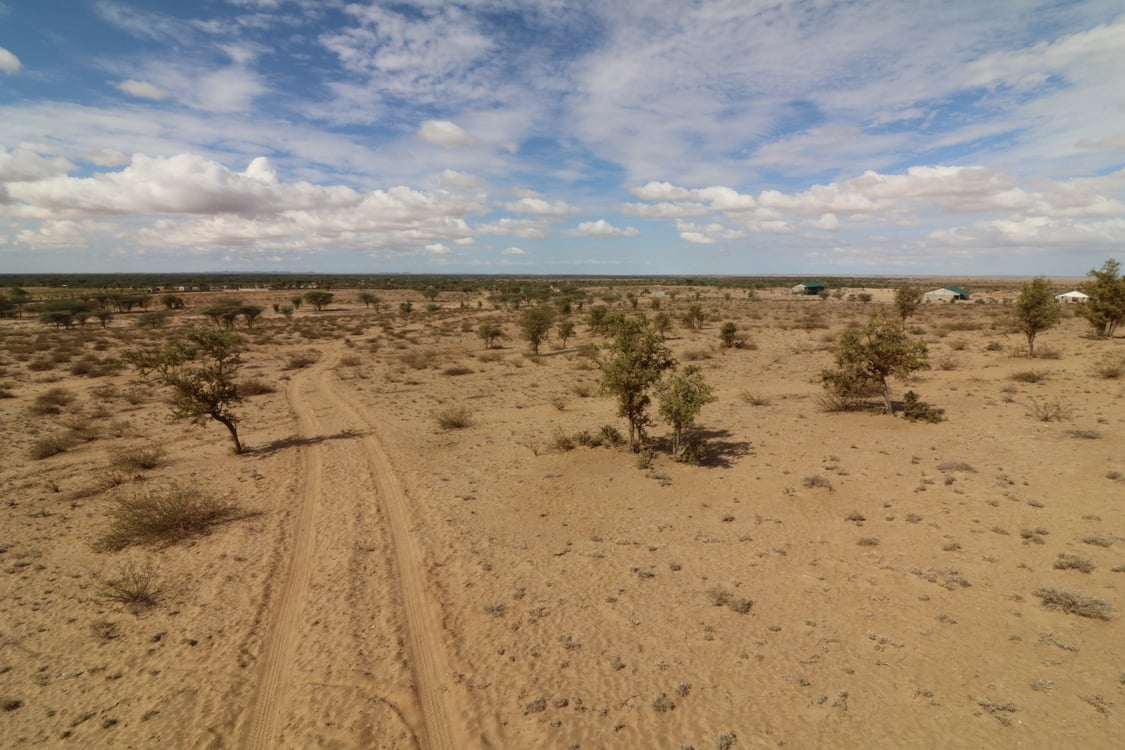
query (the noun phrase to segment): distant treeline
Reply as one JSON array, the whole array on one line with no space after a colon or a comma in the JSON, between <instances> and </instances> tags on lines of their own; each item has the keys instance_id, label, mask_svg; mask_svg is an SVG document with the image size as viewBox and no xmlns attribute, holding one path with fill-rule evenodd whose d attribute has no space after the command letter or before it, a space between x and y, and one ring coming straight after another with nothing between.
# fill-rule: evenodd
<instances>
[{"instance_id":1,"label":"distant treeline","mask_svg":"<svg viewBox=\"0 0 1125 750\"><path fill-rule=\"evenodd\" d=\"M148 292L169 291L217 290L243 288L291 289L322 288L354 288L476 293L485 292L502 295L523 294L531 297L538 296L530 290L543 288L615 286L660 287L692 287L707 286L735 289L760 289L789 286L806 281L827 280L830 287L892 288L908 282L906 277L727 276L602 276L544 275L522 276L500 275L354 274L177 274L173 273L131 274L44 274L0 274L0 288L19 287L90 290L99 289L131 290Z\"/></svg>"}]
</instances>

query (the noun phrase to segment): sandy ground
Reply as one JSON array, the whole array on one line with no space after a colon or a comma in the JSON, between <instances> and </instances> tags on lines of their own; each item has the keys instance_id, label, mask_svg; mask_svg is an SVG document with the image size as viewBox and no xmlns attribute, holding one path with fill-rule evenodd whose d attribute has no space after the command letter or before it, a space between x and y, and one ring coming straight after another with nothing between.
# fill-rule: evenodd
<instances>
[{"instance_id":1,"label":"sandy ground","mask_svg":"<svg viewBox=\"0 0 1125 750\"><path fill-rule=\"evenodd\" d=\"M1072 314L1036 342L1058 358L1019 358L1000 303L925 307L911 324L928 343L934 368L903 384L946 413L939 425L865 413L825 413L815 380L843 326L865 317L889 292L872 290L876 303L807 300L702 289L710 320L699 332L676 326L667 341L682 363L698 364L720 398L701 413L694 436L708 447L704 465L677 464L666 454L667 426L652 429L658 451L648 467L625 448L559 447L558 436L624 425L611 399L597 395L598 372L584 345L600 341L580 322L566 349L554 338L533 358L517 338L513 313L477 306L477 296L443 294L434 313L412 292L381 292L383 312L366 309L345 289L323 313L300 309L292 322L269 312L248 331L243 378L258 378L277 390L247 398L239 410L247 454L235 456L222 427L171 421L164 393L125 370L89 378L69 371L85 355L108 360L144 338L122 315L109 327L54 331L29 320L0 320L0 414L6 438L0 443L0 746L152 748L1117 748L1125 729L1125 597L1125 379L1104 379L1094 365L1125 354L1125 339L1093 341ZM116 501L177 484L238 503L241 516L183 544L95 551ZM135 610L108 598L106 584L130 569L151 568L160 592L157 606ZM1114 607L1108 622L1046 609L1032 592L1044 587L1081 591ZM167 449L161 466L124 474L113 466L114 451L153 445ZM502 348L486 351L474 331L484 319L507 323ZM55 416L34 413L35 398L55 387L74 396ZM720 351L717 329L733 319L754 346ZM29 457L37 442L68 432L72 447L39 461ZM441 430L437 416L454 407L469 412L468 427ZM1054 567L1064 552L1086 561L1089 572ZM1064 419L1041 422L1032 412L1056 404ZM674 313L693 301L682 291L661 305ZM397 315L398 301L413 298L416 311L406 322ZM1012 290L999 287L980 296L1002 301ZM276 294L242 294L268 307ZM201 322L189 308L175 326Z\"/></svg>"}]
</instances>

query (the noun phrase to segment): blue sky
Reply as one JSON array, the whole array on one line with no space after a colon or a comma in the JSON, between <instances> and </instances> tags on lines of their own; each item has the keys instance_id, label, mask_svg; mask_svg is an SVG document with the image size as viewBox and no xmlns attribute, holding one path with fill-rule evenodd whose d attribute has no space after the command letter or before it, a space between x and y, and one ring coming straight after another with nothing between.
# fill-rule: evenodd
<instances>
[{"instance_id":1,"label":"blue sky","mask_svg":"<svg viewBox=\"0 0 1125 750\"><path fill-rule=\"evenodd\" d=\"M0 271L268 271L603 274L987 274L1079 276L1125 248L1125 10L1119 1L1059 2L953 0L949 2L693 0L418 0L398 3L285 0L0 0Z\"/></svg>"}]
</instances>

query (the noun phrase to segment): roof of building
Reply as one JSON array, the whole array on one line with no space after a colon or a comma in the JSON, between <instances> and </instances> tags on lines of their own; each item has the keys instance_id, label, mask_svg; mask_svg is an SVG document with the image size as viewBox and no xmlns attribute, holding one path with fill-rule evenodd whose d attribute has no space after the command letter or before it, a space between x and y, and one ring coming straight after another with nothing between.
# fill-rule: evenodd
<instances>
[{"instance_id":1,"label":"roof of building","mask_svg":"<svg viewBox=\"0 0 1125 750\"><path fill-rule=\"evenodd\" d=\"M971 297L971 292L963 288L955 286L946 286L944 288L954 292L955 293L966 298Z\"/></svg>"},{"instance_id":2,"label":"roof of building","mask_svg":"<svg viewBox=\"0 0 1125 750\"><path fill-rule=\"evenodd\" d=\"M816 288L818 289L823 288L827 288L827 282L804 282L799 285L807 288Z\"/></svg>"}]
</instances>

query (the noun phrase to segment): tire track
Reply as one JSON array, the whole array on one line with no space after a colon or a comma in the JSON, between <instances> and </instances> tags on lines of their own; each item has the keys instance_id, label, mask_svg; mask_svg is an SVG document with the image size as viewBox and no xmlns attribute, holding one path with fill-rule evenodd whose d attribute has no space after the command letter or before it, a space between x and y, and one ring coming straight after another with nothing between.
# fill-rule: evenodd
<instances>
[{"instance_id":1,"label":"tire track","mask_svg":"<svg viewBox=\"0 0 1125 750\"><path fill-rule=\"evenodd\" d=\"M450 704L454 702L454 675L442 635L444 631L440 608L428 594L425 575L425 556L412 531L408 511L408 502L384 449L365 418L335 391L331 383L331 372L323 371L318 379L318 390L336 410L367 428L362 442L377 493L389 522L404 611L408 649L416 696L421 709L424 726L418 733L426 750L450 750L481 745L481 739L471 742L467 732L451 720Z\"/></svg>"},{"instance_id":2,"label":"tire track","mask_svg":"<svg viewBox=\"0 0 1125 750\"><path fill-rule=\"evenodd\" d=\"M297 518L292 557L282 585L275 617L266 636L262 665L245 735L240 746L252 749L274 748L278 721L289 671L300 635L300 619L306 600L311 569L315 515L321 488L322 462L319 446L314 445L302 449L303 462L298 472L301 504ZM299 437L310 437L316 434L316 424L309 408L301 406L299 391L305 381L316 369L301 373L292 379L286 393L290 404L297 418Z\"/></svg>"}]
</instances>

